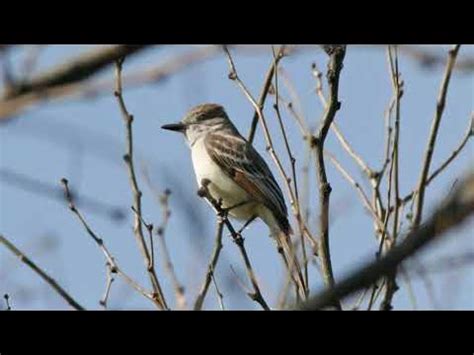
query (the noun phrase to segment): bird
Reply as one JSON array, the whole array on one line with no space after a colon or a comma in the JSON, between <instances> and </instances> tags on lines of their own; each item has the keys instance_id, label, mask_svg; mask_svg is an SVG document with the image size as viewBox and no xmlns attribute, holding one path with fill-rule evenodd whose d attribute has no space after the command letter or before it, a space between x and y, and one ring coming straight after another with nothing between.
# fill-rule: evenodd
<instances>
[{"instance_id":1,"label":"bird","mask_svg":"<svg viewBox=\"0 0 474 355\"><path fill-rule=\"evenodd\" d=\"M275 178L265 161L249 141L241 135L230 119L222 105L211 103L204 103L191 108L180 122L162 125L162 129L183 133L191 152L192 162L198 186L201 187L204 181L208 182L206 187L213 198L220 201L222 209L226 210L230 216L236 219L245 221L241 231L255 219L260 218L268 226L271 236L275 238L280 249L286 249L286 254L292 254L290 247L290 236L293 232L288 219L288 213L283 194ZM288 267L288 256L293 260L294 256L282 254ZM293 261L295 269L301 274L298 263ZM299 278L300 286L304 288L302 277Z\"/></svg>"}]
</instances>

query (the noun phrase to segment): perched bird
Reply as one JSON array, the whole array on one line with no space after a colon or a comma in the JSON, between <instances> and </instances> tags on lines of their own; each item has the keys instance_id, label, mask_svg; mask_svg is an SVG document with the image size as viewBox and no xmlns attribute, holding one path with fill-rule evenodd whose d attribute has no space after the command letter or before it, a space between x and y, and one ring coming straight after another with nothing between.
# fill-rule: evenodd
<instances>
[{"instance_id":1,"label":"perched bird","mask_svg":"<svg viewBox=\"0 0 474 355\"><path fill-rule=\"evenodd\" d=\"M292 232L288 219L288 214L282 192L272 173L262 157L254 148L238 131L221 105L206 103L192 108L179 123L163 125L164 129L183 133L191 150L192 160L198 185L200 188L204 179L209 181L207 188L212 197L217 200L221 199L223 209L227 209L230 216L245 221L244 227L257 218L262 219L270 229L270 233L276 240L280 248L287 249L286 254L291 253L289 249L289 236ZM295 269L300 270L296 262ZM286 256L285 262L289 264Z\"/></svg>"}]
</instances>

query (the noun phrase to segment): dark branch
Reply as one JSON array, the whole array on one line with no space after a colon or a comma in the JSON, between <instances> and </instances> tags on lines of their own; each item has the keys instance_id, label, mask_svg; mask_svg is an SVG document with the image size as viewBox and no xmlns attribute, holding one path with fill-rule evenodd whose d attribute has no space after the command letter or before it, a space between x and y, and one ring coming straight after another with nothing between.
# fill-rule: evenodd
<instances>
[{"instance_id":1,"label":"dark branch","mask_svg":"<svg viewBox=\"0 0 474 355\"><path fill-rule=\"evenodd\" d=\"M341 299L363 288L368 287L382 277L386 276L393 272L404 260L413 255L443 235L449 230L460 225L468 219L468 217L474 213L474 174L472 173L459 183L458 188L450 195L449 199L440 205L426 223L408 233L401 243L393 247L386 255L379 259L360 268L333 287L324 291L299 307L306 310L315 310L322 309L332 304L334 299Z\"/></svg>"}]
</instances>

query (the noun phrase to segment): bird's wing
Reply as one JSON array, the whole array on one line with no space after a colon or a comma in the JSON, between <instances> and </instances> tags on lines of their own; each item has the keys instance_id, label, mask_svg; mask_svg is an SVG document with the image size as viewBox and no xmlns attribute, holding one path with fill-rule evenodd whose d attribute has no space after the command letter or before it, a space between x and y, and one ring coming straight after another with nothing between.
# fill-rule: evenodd
<instances>
[{"instance_id":1,"label":"bird's wing","mask_svg":"<svg viewBox=\"0 0 474 355\"><path fill-rule=\"evenodd\" d=\"M241 137L233 135L226 135L214 133L209 133L204 142L208 153L214 162L220 166L224 172L249 194L254 199L262 203L274 213L277 220L285 219L287 224L287 211L282 192L269 168L263 159L250 143Z\"/></svg>"}]
</instances>

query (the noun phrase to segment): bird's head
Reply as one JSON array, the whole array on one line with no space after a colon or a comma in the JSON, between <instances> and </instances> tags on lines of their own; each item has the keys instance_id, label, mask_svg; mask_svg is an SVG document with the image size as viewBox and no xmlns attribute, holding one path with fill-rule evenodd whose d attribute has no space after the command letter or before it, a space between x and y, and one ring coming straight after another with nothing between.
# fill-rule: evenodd
<instances>
[{"instance_id":1,"label":"bird's head","mask_svg":"<svg viewBox=\"0 0 474 355\"><path fill-rule=\"evenodd\" d=\"M228 117L224 109L221 105L210 103L206 103L194 107L186 113L184 117L180 122L176 123L164 125L160 128L168 130L184 133L189 142L193 142L202 135L210 131L213 131L219 129L234 128Z\"/></svg>"}]
</instances>

